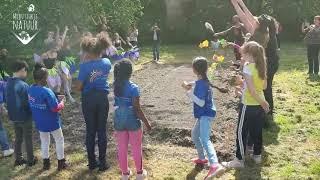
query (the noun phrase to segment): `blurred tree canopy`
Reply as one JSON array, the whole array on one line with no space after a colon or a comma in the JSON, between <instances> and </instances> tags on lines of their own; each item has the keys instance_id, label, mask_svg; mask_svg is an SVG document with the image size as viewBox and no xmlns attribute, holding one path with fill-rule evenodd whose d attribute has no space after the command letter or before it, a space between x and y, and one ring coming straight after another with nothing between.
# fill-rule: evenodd
<instances>
[{"instance_id":1,"label":"blurred tree canopy","mask_svg":"<svg viewBox=\"0 0 320 180\"><path fill-rule=\"evenodd\" d=\"M195 42L202 38L205 32L203 24L206 21L213 23L215 31L220 31L230 26L231 18L235 13L229 0L54 0L1 0L0 13L0 48L5 47L9 49L16 49L23 50L27 47L36 48L41 47L48 31L55 31L55 25L59 25L62 32L64 26L68 25L71 30L73 25L77 25L80 31L87 31L96 32L96 27L93 22L92 18L98 21L99 16L106 17L112 32L118 31L123 36L125 36L129 26L134 23L138 25L140 32L140 41L151 41L152 37L150 31L152 24L156 21L160 26L162 33L162 40L166 43L180 43ZM319 14L320 0L244 0L245 2L255 15L259 15L265 13L276 17L283 27L283 37L289 40L297 40L301 38L300 27L301 22L305 19L311 21L313 16ZM35 5L37 11L40 15L40 19L39 26L41 30L39 34L28 46L24 46L15 39L11 32L12 26L11 22L12 18L12 12L17 11L31 3ZM177 11L181 12L179 17L174 17L170 16L170 5L173 1L177 2L180 1L179 7L174 7L172 11ZM177 19L176 22L169 21L172 19Z\"/></svg>"}]
</instances>

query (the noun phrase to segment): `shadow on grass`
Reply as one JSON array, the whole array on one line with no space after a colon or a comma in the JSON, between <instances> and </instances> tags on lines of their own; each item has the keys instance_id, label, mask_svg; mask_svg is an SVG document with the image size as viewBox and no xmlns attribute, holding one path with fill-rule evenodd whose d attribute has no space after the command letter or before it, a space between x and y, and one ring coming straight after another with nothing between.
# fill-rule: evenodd
<instances>
[{"instance_id":1,"label":"shadow on grass","mask_svg":"<svg viewBox=\"0 0 320 180\"><path fill-rule=\"evenodd\" d=\"M186 180L195 180L198 174L200 174L204 168L204 165L196 165L188 174L187 173Z\"/></svg>"},{"instance_id":2,"label":"shadow on grass","mask_svg":"<svg viewBox=\"0 0 320 180\"><path fill-rule=\"evenodd\" d=\"M248 156L246 159L245 163L246 167L242 169L237 169L235 172L234 177L235 175L235 180L257 180L266 179L262 177L261 172L263 166L269 166L269 159L268 161L269 153L267 152L263 152L263 161L262 159L263 164L255 164Z\"/></svg>"}]
</instances>

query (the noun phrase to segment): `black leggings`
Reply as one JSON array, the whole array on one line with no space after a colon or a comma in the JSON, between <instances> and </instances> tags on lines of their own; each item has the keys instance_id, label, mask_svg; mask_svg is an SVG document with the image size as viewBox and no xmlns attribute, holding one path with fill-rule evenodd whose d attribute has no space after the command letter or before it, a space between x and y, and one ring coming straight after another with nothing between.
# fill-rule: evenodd
<instances>
[{"instance_id":1,"label":"black leggings","mask_svg":"<svg viewBox=\"0 0 320 180\"><path fill-rule=\"evenodd\" d=\"M309 69L308 73L311 74L318 74L319 72L319 56L320 48L320 44L314 44L312 45L308 45L307 48L307 53L308 59Z\"/></svg>"}]
</instances>

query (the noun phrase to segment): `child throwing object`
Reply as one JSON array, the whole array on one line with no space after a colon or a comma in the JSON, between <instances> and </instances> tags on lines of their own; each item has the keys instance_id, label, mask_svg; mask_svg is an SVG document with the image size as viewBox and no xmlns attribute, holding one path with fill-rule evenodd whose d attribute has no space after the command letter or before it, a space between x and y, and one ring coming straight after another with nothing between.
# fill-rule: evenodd
<instances>
[{"instance_id":1,"label":"child throwing object","mask_svg":"<svg viewBox=\"0 0 320 180\"><path fill-rule=\"evenodd\" d=\"M200 164L202 165L210 163L210 168L208 173L205 179L209 179L214 177L219 176L224 173L224 168L219 164L215 149L210 139L211 125L216 115L216 109L215 105L213 101L213 97L212 86L207 77L208 65L206 58L202 57L198 57L193 60L193 72L197 75L198 79L194 84L194 88L191 83L183 82L182 86L187 92L193 103L194 111L194 116L197 120L193 129L192 130L192 139L195 144L198 154L198 158L192 161L196 164ZM206 161L204 149L206 151L208 158Z\"/></svg>"}]
</instances>

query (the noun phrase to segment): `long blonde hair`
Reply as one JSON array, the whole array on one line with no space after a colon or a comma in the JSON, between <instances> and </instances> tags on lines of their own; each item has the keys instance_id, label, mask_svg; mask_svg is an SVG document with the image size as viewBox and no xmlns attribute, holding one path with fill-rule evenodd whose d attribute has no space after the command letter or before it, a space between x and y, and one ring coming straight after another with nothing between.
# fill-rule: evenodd
<instances>
[{"instance_id":1,"label":"long blonde hair","mask_svg":"<svg viewBox=\"0 0 320 180\"><path fill-rule=\"evenodd\" d=\"M249 41L251 42L247 42L242 48L242 53L247 54L249 54L254 60L256 69L257 69L259 77L263 80L266 80L267 78L267 69L265 52L264 48L258 43L254 41Z\"/></svg>"}]
</instances>

